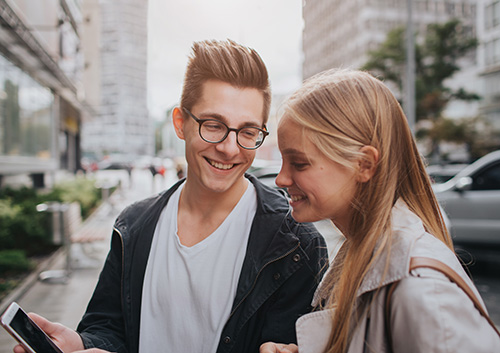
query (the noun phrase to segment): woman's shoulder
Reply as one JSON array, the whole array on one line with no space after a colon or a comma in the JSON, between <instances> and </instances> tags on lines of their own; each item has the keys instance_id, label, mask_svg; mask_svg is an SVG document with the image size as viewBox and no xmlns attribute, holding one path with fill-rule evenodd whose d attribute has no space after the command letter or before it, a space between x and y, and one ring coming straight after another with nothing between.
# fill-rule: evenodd
<instances>
[{"instance_id":1,"label":"woman's shoulder","mask_svg":"<svg viewBox=\"0 0 500 353\"><path fill-rule=\"evenodd\" d=\"M419 268L411 271L410 275L399 282L391 298L391 317L395 321L391 324L394 328L393 335L395 346L403 347L408 344L421 345L424 341L432 347L448 347L444 351L466 351L483 352L496 351L500 346L500 340L489 324L476 308L473 302L461 288L440 271L428 268ZM470 286L477 295L481 303L483 302L472 283ZM407 341L411 335L412 342Z\"/></svg>"}]
</instances>

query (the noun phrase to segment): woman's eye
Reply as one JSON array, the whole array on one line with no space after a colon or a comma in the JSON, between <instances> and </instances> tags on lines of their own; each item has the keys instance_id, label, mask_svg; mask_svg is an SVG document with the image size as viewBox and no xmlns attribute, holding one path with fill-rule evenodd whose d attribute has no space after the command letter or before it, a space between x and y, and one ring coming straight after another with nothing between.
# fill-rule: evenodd
<instances>
[{"instance_id":1,"label":"woman's eye","mask_svg":"<svg viewBox=\"0 0 500 353\"><path fill-rule=\"evenodd\" d=\"M309 164L303 163L293 163L292 165L295 169L300 170L301 170L305 169L308 165Z\"/></svg>"}]
</instances>

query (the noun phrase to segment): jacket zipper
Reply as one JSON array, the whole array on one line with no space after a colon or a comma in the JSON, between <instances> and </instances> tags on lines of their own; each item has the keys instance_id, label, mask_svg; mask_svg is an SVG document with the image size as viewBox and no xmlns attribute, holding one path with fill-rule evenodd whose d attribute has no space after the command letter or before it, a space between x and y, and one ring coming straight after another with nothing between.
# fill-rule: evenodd
<instances>
[{"instance_id":1,"label":"jacket zipper","mask_svg":"<svg viewBox=\"0 0 500 353\"><path fill-rule=\"evenodd\" d=\"M246 299L252 291L255 286L258 279L262 271L270 264L280 260L287 256L293 252L300 246L300 241L297 245L286 253L279 257L275 259L270 261L263 266L262 267L259 271L253 283L251 288L248 290L246 294L237 305L231 313L226 322L230 320L234 313L236 312L239 307Z\"/></svg>"}]
</instances>

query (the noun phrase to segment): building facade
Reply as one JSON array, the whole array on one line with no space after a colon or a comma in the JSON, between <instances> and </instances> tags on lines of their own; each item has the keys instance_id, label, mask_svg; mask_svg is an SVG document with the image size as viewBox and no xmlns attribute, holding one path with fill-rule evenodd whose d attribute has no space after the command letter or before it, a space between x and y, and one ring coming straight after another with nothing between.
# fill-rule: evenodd
<instances>
[{"instance_id":1,"label":"building facade","mask_svg":"<svg viewBox=\"0 0 500 353\"><path fill-rule=\"evenodd\" d=\"M81 80L83 73L83 56L80 45L81 2L77 0L0 0L0 180L4 180L30 174L35 186L44 186L46 175L64 169L75 173L80 167L80 142L82 121L91 117L93 111L85 102Z\"/></svg>"},{"instance_id":2,"label":"building facade","mask_svg":"<svg viewBox=\"0 0 500 353\"><path fill-rule=\"evenodd\" d=\"M89 26L97 26L100 31L94 31L86 41L93 43L99 42L99 49L89 56L93 60L89 63L94 71L93 80L88 83L99 81L99 94L94 102L98 113L97 119L84 123L82 144L84 151L98 155L112 154L116 153L130 155L152 154L154 146L153 141L153 128L147 111L147 2L143 0L125 0L121 1L103 0L87 0L88 10L83 11L87 14L86 20Z\"/></svg>"},{"instance_id":3,"label":"building facade","mask_svg":"<svg viewBox=\"0 0 500 353\"><path fill-rule=\"evenodd\" d=\"M308 0L304 2L303 13L304 22L303 39L303 50L304 54L303 75L304 79L324 70L334 67L359 68L367 61L369 51L377 48L386 38L388 32L397 27L404 26L407 21L407 0ZM475 34L476 18L476 0L413 0L413 16L415 32L424 33L428 23L441 23L454 18L459 18L464 26L469 27L471 32Z\"/></svg>"},{"instance_id":4,"label":"building facade","mask_svg":"<svg viewBox=\"0 0 500 353\"><path fill-rule=\"evenodd\" d=\"M480 44L478 50L478 62L480 69L480 74L483 84L482 94L483 98L480 108L480 114L492 122L495 128L500 130L500 1L484 0L478 0L478 15L477 19L478 27L477 33Z\"/></svg>"},{"instance_id":5,"label":"building facade","mask_svg":"<svg viewBox=\"0 0 500 353\"><path fill-rule=\"evenodd\" d=\"M478 48L459 61L462 69L444 83L452 89L463 88L480 96L481 100L472 102L452 101L448 104L444 113L447 118L480 118L476 129L487 131L494 136L500 129L500 0L412 0L412 12L415 31L420 34L424 34L428 23L443 23L454 18L458 18L466 30L478 39ZM304 26L303 37L303 49L304 53L303 74L304 79L326 69L334 67L345 67L360 68L367 60L369 51L378 47L386 38L387 33L392 29L407 24L407 1L399 0L355 0L351 1L335 0L306 0L303 9ZM402 92L393 92L398 96Z\"/></svg>"}]
</instances>

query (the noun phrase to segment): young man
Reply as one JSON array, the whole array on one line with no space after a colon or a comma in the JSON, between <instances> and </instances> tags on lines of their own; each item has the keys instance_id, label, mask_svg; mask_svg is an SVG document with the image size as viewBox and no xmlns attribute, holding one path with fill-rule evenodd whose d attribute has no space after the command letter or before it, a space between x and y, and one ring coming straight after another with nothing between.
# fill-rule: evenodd
<instances>
[{"instance_id":1,"label":"young man","mask_svg":"<svg viewBox=\"0 0 500 353\"><path fill-rule=\"evenodd\" d=\"M111 248L97 287L76 333L63 330L66 341L75 344L61 347L65 352L95 347L115 352L141 353L160 352L257 352L261 344L268 341L295 342L294 323L299 316L309 311L312 297L327 259L325 242L311 224L298 224L291 218L286 198L278 191L265 186L251 175L244 175L267 134L265 125L268 117L271 97L267 71L260 57L255 51L231 41L206 41L195 43L187 68L180 107L173 109L173 122L177 136L186 142L187 177L160 195L137 203L124 210L115 223Z\"/></svg>"}]
</instances>

